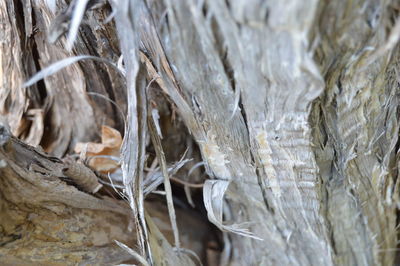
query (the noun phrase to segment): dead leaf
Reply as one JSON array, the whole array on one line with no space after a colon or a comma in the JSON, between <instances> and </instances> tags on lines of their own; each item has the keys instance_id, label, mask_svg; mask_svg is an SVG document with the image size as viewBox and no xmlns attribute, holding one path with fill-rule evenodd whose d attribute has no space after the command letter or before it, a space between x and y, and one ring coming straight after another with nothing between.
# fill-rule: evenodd
<instances>
[{"instance_id":1,"label":"dead leaf","mask_svg":"<svg viewBox=\"0 0 400 266\"><path fill-rule=\"evenodd\" d=\"M103 125L102 128L102 134L101 143L95 143L91 142L85 143L77 143L74 150L77 153L81 153L82 151L86 151L86 155L89 159L89 166L93 169L99 172L105 173L109 173L115 171L119 166L119 162L111 158L107 158L108 156L119 157L120 153L120 149L122 142L122 137L119 131L110 127Z\"/></svg>"},{"instance_id":2,"label":"dead leaf","mask_svg":"<svg viewBox=\"0 0 400 266\"><path fill-rule=\"evenodd\" d=\"M107 126L103 126L102 129L102 143L107 146L110 147L118 148L118 152L122 142L122 138L120 132L115 129L112 128Z\"/></svg>"}]
</instances>

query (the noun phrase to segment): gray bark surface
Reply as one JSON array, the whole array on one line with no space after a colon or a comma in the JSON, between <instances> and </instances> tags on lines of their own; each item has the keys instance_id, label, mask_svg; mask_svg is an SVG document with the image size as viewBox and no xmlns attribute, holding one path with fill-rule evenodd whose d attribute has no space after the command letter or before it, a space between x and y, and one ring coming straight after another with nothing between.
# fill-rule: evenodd
<instances>
[{"instance_id":1,"label":"gray bark surface","mask_svg":"<svg viewBox=\"0 0 400 266\"><path fill-rule=\"evenodd\" d=\"M3 39L0 48L0 70L1 74L0 113L7 118L13 134L31 145L41 145L48 152L61 158L77 142L93 139L101 124L107 123L122 128L122 120L115 106L101 99L89 96L86 92L95 92L113 99L127 114L123 147L121 151L123 177L126 194L136 227L138 252L149 264L188 265L197 263L192 257L173 251L173 241L167 242L146 211L143 188L144 172L150 139L164 170L167 162L178 161L177 154L193 141L200 152L208 177L204 179L203 199L209 221L223 232L224 246L219 265L394 265L397 252L397 225L399 158L399 68L400 6L396 1L317 1L205 0L201 1L153 0L112 1L100 11L87 11L88 23L82 25L72 52L65 51L66 40L63 36L54 44L48 44L45 34L56 14L49 7L49 1L17 1L7 0L0 3L0 16ZM108 59L116 64L121 55L125 76L120 75L111 66L88 60L74 64L28 88L20 88L23 82L43 67L62 58L82 54L93 55ZM180 141L161 141L150 118L156 108L162 117L177 113L177 124L161 119L162 132L174 132ZM100 24L112 10L114 15L113 23ZM56 2L66 8L64 0ZM175 126L175 131L165 130Z\"/></svg>"}]
</instances>

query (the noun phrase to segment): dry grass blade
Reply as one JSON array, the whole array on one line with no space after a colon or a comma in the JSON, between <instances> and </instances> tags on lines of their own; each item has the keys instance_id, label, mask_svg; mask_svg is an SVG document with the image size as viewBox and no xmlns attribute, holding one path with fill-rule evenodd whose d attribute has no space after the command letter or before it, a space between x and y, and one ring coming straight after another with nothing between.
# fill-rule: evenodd
<instances>
[{"instance_id":1,"label":"dry grass blade","mask_svg":"<svg viewBox=\"0 0 400 266\"><path fill-rule=\"evenodd\" d=\"M195 206L194 201L193 201L191 192L190 187L194 187L193 186L185 185L184 187L184 191L188 202L191 207L194 208L195 208ZM188 173L188 176L192 176L190 175L198 168L206 164L203 162L199 162L192 166ZM204 184L200 184L201 186L201 188L203 188ZM196 186L197 188L197 183Z\"/></svg>"},{"instance_id":2,"label":"dry grass blade","mask_svg":"<svg viewBox=\"0 0 400 266\"><path fill-rule=\"evenodd\" d=\"M124 189L125 187L126 186L121 186L114 184L112 178L111 179L110 174L107 174L108 180L109 178L110 183L103 181L100 182L103 184L105 184L111 186L116 193L123 199L127 202L129 203L129 201L125 194L122 193L115 188L117 188Z\"/></svg>"},{"instance_id":3,"label":"dry grass blade","mask_svg":"<svg viewBox=\"0 0 400 266\"><path fill-rule=\"evenodd\" d=\"M161 139L163 138L162 135L161 129L159 125L159 121L160 117L157 109L153 109L151 112L152 116L152 118L156 127L157 133L160 137Z\"/></svg>"},{"instance_id":4,"label":"dry grass blade","mask_svg":"<svg viewBox=\"0 0 400 266\"><path fill-rule=\"evenodd\" d=\"M191 168L188 173L189 177L194 171L195 170L200 167L205 165L205 163L203 162L199 162L197 163L191 167Z\"/></svg>"},{"instance_id":5,"label":"dry grass blade","mask_svg":"<svg viewBox=\"0 0 400 266\"><path fill-rule=\"evenodd\" d=\"M168 172L165 156L162 148L160 136L157 132L157 127L153 118L149 115L148 120L149 131L152 141L153 145L155 149L158 160L160 163L160 167L162 171L164 178L164 184L166 195L168 209L170 217L171 225L173 230L176 248L180 249L179 233L176 220L176 216L172 196L172 191L170 182Z\"/></svg>"},{"instance_id":6,"label":"dry grass blade","mask_svg":"<svg viewBox=\"0 0 400 266\"><path fill-rule=\"evenodd\" d=\"M77 36L79 27L81 23L83 17L86 10L87 5L89 1L90 0L78 0L80 1L75 1L75 5L72 14L71 23L67 37L67 42L66 47L68 51L70 51Z\"/></svg>"},{"instance_id":7,"label":"dry grass blade","mask_svg":"<svg viewBox=\"0 0 400 266\"><path fill-rule=\"evenodd\" d=\"M126 193L129 203L134 215L138 238L138 242L142 254L151 265L153 261L152 251L150 247L149 238L149 234L146 223L144 210L143 177L145 154L147 107L146 107L145 86L142 81L138 79L138 74L139 68L137 51L138 53L139 42L136 30L137 24L137 12L139 12L141 1L134 1L120 0L119 2L111 1L112 8L116 11L115 21L119 38L126 71L128 106L128 114L123 145L121 152L123 154L121 167L123 175L123 181Z\"/></svg>"},{"instance_id":8,"label":"dry grass blade","mask_svg":"<svg viewBox=\"0 0 400 266\"><path fill-rule=\"evenodd\" d=\"M89 59L109 64L111 66L115 69L117 70L117 72L124 76L122 72L120 71L116 65L109 60L102 58L94 56L86 55L81 55L79 56L71 57L63 59L55 63L54 63L38 72L22 85L23 88L28 87L45 78L57 72L70 65L79 61Z\"/></svg>"},{"instance_id":9,"label":"dry grass blade","mask_svg":"<svg viewBox=\"0 0 400 266\"><path fill-rule=\"evenodd\" d=\"M149 173L145 179L144 182L144 188L143 186L144 194L145 196L154 191L163 181L163 175L161 172L157 171L152 171L154 172ZM189 159L182 159L182 160L174 164L170 167L168 169L168 174L173 175L185 164L191 160Z\"/></svg>"},{"instance_id":10,"label":"dry grass blade","mask_svg":"<svg viewBox=\"0 0 400 266\"><path fill-rule=\"evenodd\" d=\"M135 251L124 244L116 240L114 240L117 245L129 253L139 262L143 265L145 266L149 266L148 262L139 254Z\"/></svg>"}]
</instances>

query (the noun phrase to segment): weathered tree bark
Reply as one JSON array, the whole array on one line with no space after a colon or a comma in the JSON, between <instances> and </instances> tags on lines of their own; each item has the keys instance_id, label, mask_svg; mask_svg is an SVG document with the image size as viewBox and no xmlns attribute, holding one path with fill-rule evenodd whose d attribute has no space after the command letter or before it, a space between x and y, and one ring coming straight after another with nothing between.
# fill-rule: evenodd
<instances>
[{"instance_id":1,"label":"weathered tree bark","mask_svg":"<svg viewBox=\"0 0 400 266\"><path fill-rule=\"evenodd\" d=\"M138 252L148 263L183 265L195 263L194 259L173 252L170 243L154 241L162 237L145 211L143 188L144 171L149 135L147 124L155 109L162 114L160 122L163 135L176 134L178 126L165 117L176 112L188 131L180 130L178 139L193 139L200 151L209 178L204 180L203 197L209 220L224 233L224 250L219 263L233 265L394 265L397 252L397 225L399 158L399 49L397 42L400 37L399 5L396 1L300 1L220 0L200 1L154 0L110 1L110 5L98 11L88 11L89 24L83 24L72 52L66 52L64 36L54 45L47 43L46 32L55 13L50 7L51 1L7 0L0 3L0 11L3 39L0 48L1 72L0 112L8 118L13 134L33 145L41 145L48 152L59 157L71 150L76 142L95 138L98 126L105 123L122 129L120 113L108 101L90 96L85 92L95 92L116 101L128 115L122 157L122 167L127 195L137 230ZM78 54L88 54L102 57L116 63L122 53L125 78L110 67L93 61L80 62L28 88L21 89L22 83L41 68L59 59ZM18 166L26 170L1 170L1 203L7 214L14 210L8 203L25 206L32 192L16 196L8 190L7 182L30 180L36 175L26 172L30 164ZM51 187L35 202L34 209L47 214L49 208L57 214L52 219L61 224L57 204L53 209L45 202L59 202L52 198L57 188ZM15 227L0 219L0 225L8 230L2 237L1 254L10 254L10 247L17 248ZM63 202L69 212L76 212L95 221L110 213L74 205L65 198ZM157 152L158 159L166 154L168 162L177 161L176 144L185 148L188 142L172 144L163 141L164 153ZM8 169L19 160L6 142L0 159L5 161ZM115 23L101 24L111 8L114 13ZM79 191L87 205L100 200ZM41 213L36 223L43 224L50 218ZM108 247L114 259L121 254L114 247ZM34 259L21 254L15 263ZM42 177L35 186L46 187L48 182ZM125 229L126 225L109 220L110 225ZM133 232L123 240L132 241ZM107 235L107 239L122 237ZM65 258L71 265L74 259ZM98 230L107 225L102 222Z\"/></svg>"},{"instance_id":2,"label":"weathered tree bark","mask_svg":"<svg viewBox=\"0 0 400 266\"><path fill-rule=\"evenodd\" d=\"M3 265L25 265L29 263L52 265L63 265L66 260L69 264L84 261L91 264L119 263L131 259L131 255L114 244L114 239L128 244L134 243L134 236L121 229L128 228L129 214L124 203L108 198L99 199L63 182L60 178L64 176L62 171L67 165L57 158L49 156L13 138L2 123L0 127L1 146L0 151L0 158L1 213L0 217L1 231L1 242L0 257Z\"/></svg>"}]
</instances>

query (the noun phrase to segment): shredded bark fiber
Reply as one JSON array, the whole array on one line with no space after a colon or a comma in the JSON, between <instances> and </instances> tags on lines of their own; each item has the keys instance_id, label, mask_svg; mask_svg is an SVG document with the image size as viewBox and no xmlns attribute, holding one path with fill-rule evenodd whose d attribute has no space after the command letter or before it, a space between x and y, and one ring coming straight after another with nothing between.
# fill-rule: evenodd
<instances>
[{"instance_id":1,"label":"shredded bark fiber","mask_svg":"<svg viewBox=\"0 0 400 266\"><path fill-rule=\"evenodd\" d=\"M397 265L400 152L399 136L400 104L399 73L400 5L394 0L355 0L333 1L301 0L286 1L236 0L83 0L0 0L0 116L0 260L8 265L50 264L54 265L140 263L146 265L324 265ZM118 144L100 141L102 127L120 137ZM84 168L71 174L65 156Z\"/></svg>"}]
</instances>

